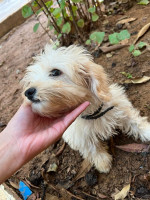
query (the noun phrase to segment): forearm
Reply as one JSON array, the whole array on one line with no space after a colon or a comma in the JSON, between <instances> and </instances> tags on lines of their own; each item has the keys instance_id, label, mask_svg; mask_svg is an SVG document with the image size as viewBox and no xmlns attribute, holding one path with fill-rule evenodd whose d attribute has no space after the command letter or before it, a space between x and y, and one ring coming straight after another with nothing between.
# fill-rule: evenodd
<instances>
[{"instance_id":1,"label":"forearm","mask_svg":"<svg viewBox=\"0 0 150 200\"><path fill-rule=\"evenodd\" d=\"M6 180L7 179L21 167L21 163L19 153L17 150L15 142L12 138L10 138L8 133L4 129L4 131L0 133L0 184Z\"/></svg>"}]
</instances>

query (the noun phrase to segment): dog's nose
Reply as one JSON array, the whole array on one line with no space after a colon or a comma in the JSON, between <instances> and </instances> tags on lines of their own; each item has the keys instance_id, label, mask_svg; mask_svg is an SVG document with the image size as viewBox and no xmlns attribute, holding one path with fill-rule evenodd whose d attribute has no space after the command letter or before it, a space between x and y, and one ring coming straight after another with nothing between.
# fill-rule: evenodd
<instances>
[{"instance_id":1,"label":"dog's nose","mask_svg":"<svg viewBox=\"0 0 150 200\"><path fill-rule=\"evenodd\" d=\"M34 88L30 88L25 91L25 95L29 100L33 100L34 96L36 92L36 89Z\"/></svg>"}]
</instances>

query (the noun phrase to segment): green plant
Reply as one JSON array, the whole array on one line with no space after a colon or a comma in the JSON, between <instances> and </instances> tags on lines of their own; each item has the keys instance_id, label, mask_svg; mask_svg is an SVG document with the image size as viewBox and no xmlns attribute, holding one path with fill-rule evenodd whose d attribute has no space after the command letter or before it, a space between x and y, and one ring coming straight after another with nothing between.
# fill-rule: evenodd
<instances>
[{"instance_id":1,"label":"green plant","mask_svg":"<svg viewBox=\"0 0 150 200\"><path fill-rule=\"evenodd\" d=\"M64 43L68 40L72 38L77 38L80 43L84 42L86 38L85 37L86 28L89 24L93 24L92 27L94 27L95 23L99 23L100 21L100 17L102 17L102 13L100 8L100 4L99 0L90 0L92 1L84 0L56 0L57 4L54 5L54 0L51 0L46 2L43 0L33 0L29 7L27 5L22 8L22 14L24 18L27 18L35 14L39 22L34 25L33 30L35 33L38 29L40 24L47 32L48 32L46 28L44 28L39 19L39 15L42 11L47 17L47 26L49 30L53 30L56 37ZM99 44L101 40L98 33L97 39L98 37L98 42ZM67 40L65 40L65 39L67 35ZM94 40L93 38L90 40Z\"/></svg>"},{"instance_id":2,"label":"green plant","mask_svg":"<svg viewBox=\"0 0 150 200\"><path fill-rule=\"evenodd\" d=\"M133 76L129 73L124 72L120 72L121 74L125 76L125 77L129 79L133 78Z\"/></svg>"},{"instance_id":3,"label":"green plant","mask_svg":"<svg viewBox=\"0 0 150 200\"><path fill-rule=\"evenodd\" d=\"M123 30L119 33L115 32L115 33L109 35L109 42L112 44L117 44L121 41L127 39L131 38L130 37L130 32L129 34L128 30Z\"/></svg>"},{"instance_id":4,"label":"green plant","mask_svg":"<svg viewBox=\"0 0 150 200\"><path fill-rule=\"evenodd\" d=\"M139 42L136 46L132 44L131 46L130 44L129 51L131 54L132 52L132 55L136 57L137 56L141 55L142 52L141 51L142 48L147 46L147 43L143 42Z\"/></svg>"}]
</instances>

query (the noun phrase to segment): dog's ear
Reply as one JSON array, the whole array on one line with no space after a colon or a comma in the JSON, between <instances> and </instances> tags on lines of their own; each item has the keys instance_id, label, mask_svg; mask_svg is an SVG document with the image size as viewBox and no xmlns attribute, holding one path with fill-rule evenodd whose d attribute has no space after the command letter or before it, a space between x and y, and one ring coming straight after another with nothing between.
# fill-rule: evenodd
<instances>
[{"instance_id":1,"label":"dog's ear","mask_svg":"<svg viewBox=\"0 0 150 200\"><path fill-rule=\"evenodd\" d=\"M99 65L91 61L89 61L85 67L85 68L87 71L89 76L90 84L91 91L100 99L103 101L109 101L111 96L109 91L108 78L102 66Z\"/></svg>"}]
</instances>

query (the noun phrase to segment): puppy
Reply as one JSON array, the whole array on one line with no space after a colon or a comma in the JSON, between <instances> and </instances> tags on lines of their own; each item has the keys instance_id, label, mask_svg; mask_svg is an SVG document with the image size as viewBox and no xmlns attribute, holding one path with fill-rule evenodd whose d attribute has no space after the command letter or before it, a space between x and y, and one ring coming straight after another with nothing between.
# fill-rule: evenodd
<instances>
[{"instance_id":1,"label":"puppy","mask_svg":"<svg viewBox=\"0 0 150 200\"><path fill-rule=\"evenodd\" d=\"M104 71L103 67L94 63L90 54L82 47L73 45L69 47L62 47L55 50L50 45L46 45L44 52L35 58L35 62L27 68L26 74L23 80L24 90L23 92L24 100L27 104L31 104L33 111L42 116L53 117L58 117L73 109L85 101L89 101L91 104L72 124L64 133L63 138L70 146L73 150L78 150L82 156L90 161L100 172L107 173L111 169L112 156L107 151L107 147L103 142L116 134L115 129L118 128L125 134L132 136L136 139L140 138L143 142L150 141L150 123L148 123L147 118L139 116L139 111L136 110L129 101L122 87L116 84L109 85L107 76Z\"/></svg>"}]
</instances>

